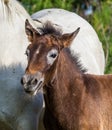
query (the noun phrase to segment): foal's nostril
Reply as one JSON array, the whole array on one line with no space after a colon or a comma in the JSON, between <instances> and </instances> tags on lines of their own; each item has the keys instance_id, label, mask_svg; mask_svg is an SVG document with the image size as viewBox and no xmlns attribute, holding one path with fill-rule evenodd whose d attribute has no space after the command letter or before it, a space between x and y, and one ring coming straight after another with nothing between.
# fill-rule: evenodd
<instances>
[{"instance_id":1,"label":"foal's nostril","mask_svg":"<svg viewBox=\"0 0 112 130\"><path fill-rule=\"evenodd\" d=\"M23 76L21 79L21 83L23 86L26 82L26 80Z\"/></svg>"},{"instance_id":2,"label":"foal's nostril","mask_svg":"<svg viewBox=\"0 0 112 130\"><path fill-rule=\"evenodd\" d=\"M32 79L31 83L32 85L36 85L38 81L37 79Z\"/></svg>"}]
</instances>

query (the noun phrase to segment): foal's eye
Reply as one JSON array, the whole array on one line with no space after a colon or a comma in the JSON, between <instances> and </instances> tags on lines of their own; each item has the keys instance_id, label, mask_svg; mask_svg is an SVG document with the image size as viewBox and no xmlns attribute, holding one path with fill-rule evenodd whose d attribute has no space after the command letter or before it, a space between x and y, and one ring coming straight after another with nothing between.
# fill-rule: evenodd
<instances>
[{"instance_id":1,"label":"foal's eye","mask_svg":"<svg viewBox=\"0 0 112 130\"><path fill-rule=\"evenodd\" d=\"M50 57L54 58L58 55L54 53L55 54L51 54Z\"/></svg>"},{"instance_id":2,"label":"foal's eye","mask_svg":"<svg viewBox=\"0 0 112 130\"><path fill-rule=\"evenodd\" d=\"M50 65L52 65L56 59L58 55L58 51L55 49L53 49L49 51L47 57L47 63Z\"/></svg>"}]
</instances>

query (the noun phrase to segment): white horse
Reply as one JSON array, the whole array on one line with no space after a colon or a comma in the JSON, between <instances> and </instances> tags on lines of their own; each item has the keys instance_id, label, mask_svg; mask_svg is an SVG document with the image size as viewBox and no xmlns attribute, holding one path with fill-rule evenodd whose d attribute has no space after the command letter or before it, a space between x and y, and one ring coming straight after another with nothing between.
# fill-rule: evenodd
<instances>
[{"instance_id":1,"label":"white horse","mask_svg":"<svg viewBox=\"0 0 112 130\"><path fill-rule=\"evenodd\" d=\"M25 93L20 83L20 79L24 72L26 65L27 60L24 54L27 47L29 43L26 36L25 31L25 20L28 19L33 26L35 26L34 22L33 22L28 14L22 6L15 0L0 0L0 130L36 130L38 126L39 117L42 109L43 101L43 97L41 91L37 96L32 96ZM74 40L75 44L71 47L73 51L78 52L80 56L82 64L87 68L89 73L103 74L104 70L105 61L104 60L104 55L103 51L102 46L95 32L89 24L84 20L80 17L73 13L63 10L57 9L52 9L48 10L44 10L32 16L34 19L38 19L42 22L45 22L46 20L50 20L62 28L64 32L71 31L75 29L74 27L81 27L80 35ZM36 22L36 27L40 27L42 23ZM86 46L87 50L83 50L84 46ZM83 35L83 40L81 39Z\"/></svg>"}]
</instances>

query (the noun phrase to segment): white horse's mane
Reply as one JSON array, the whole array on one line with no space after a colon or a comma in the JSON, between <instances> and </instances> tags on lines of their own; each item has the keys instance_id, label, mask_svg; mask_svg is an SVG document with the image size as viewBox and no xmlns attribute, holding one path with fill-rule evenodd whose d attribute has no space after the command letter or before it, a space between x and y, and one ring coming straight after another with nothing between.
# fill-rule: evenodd
<instances>
[{"instance_id":1,"label":"white horse's mane","mask_svg":"<svg viewBox=\"0 0 112 130\"><path fill-rule=\"evenodd\" d=\"M0 2L0 6L3 6L1 7L0 8L0 21L1 19L0 26L1 30L0 43L2 47L0 49L0 66L4 66L7 67L12 65L12 62L15 65L19 63L24 65L25 57L23 57L23 54L28 43L28 42L24 29L24 22L27 17L30 21L32 21L30 17L23 7L16 1L14 0L7 1L1 0ZM17 41L21 43L20 44L16 44ZM23 63L20 62L23 61ZM23 35L18 35L21 34ZM21 51L22 53L20 53Z\"/></svg>"},{"instance_id":2,"label":"white horse's mane","mask_svg":"<svg viewBox=\"0 0 112 130\"><path fill-rule=\"evenodd\" d=\"M5 12L3 13L6 19L7 17L7 20L10 19L12 23L13 16L14 17L16 16L14 15L19 15L20 17L21 18L26 19L27 18L31 20L30 16L29 15L23 7L18 1L14 0L1 0L1 4L2 8L1 9ZM10 15L9 16L9 17L6 16Z\"/></svg>"},{"instance_id":3,"label":"white horse's mane","mask_svg":"<svg viewBox=\"0 0 112 130\"><path fill-rule=\"evenodd\" d=\"M29 43L26 36L25 31L25 20L27 19L31 22L33 26L39 26L37 25L41 23L37 23L35 24L29 15L20 3L15 0L1 0L0 2L0 6L3 6L1 7L0 8L0 31L1 29L0 43L2 47L0 49L0 66L4 66L7 67L13 65L18 65L18 63L22 64L22 65L26 64L26 58L23 54L25 53L25 50L27 46ZM20 44L16 44L17 40ZM10 43L12 44L7 44ZM22 61L24 62L21 62Z\"/></svg>"}]
</instances>

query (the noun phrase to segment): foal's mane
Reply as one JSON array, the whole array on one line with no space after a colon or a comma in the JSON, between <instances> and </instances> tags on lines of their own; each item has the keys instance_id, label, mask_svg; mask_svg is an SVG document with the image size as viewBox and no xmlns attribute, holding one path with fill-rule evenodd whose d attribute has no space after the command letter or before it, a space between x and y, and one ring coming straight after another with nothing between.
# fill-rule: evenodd
<instances>
[{"instance_id":1,"label":"foal's mane","mask_svg":"<svg viewBox=\"0 0 112 130\"><path fill-rule=\"evenodd\" d=\"M54 27L54 25L49 21L48 21L44 23L43 26L38 28L40 33L43 35L48 34L54 35L57 36L61 36L62 34L62 30L59 28Z\"/></svg>"},{"instance_id":2,"label":"foal's mane","mask_svg":"<svg viewBox=\"0 0 112 130\"><path fill-rule=\"evenodd\" d=\"M62 36L62 34L63 34L61 29L54 27L52 23L49 21L48 21L42 25L44 26L40 28L38 28L40 33L43 35L50 34L56 36ZM64 49L68 55L69 56L69 60L70 58L75 66L76 65L79 70L81 73L85 73L87 70L88 69L84 68L79 59L79 55L77 54L73 55L70 49L71 48L64 48Z\"/></svg>"},{"instance_id":3,"label":"foal's mane","mask_svg":"<svg viewBox=\"0 0 112 130\"><path fill-rule=\"evenodd\" d=\"M70 59L71 59L74 65L76 65L80 72L83 73L87 72L87 70L81 63L79 59L79 57L80 57L78 53L77 54L73 54L71 50L69 49L71 48L66 48L63 50L65 50L69 58Z\"/></svg>"}]
</instances>

